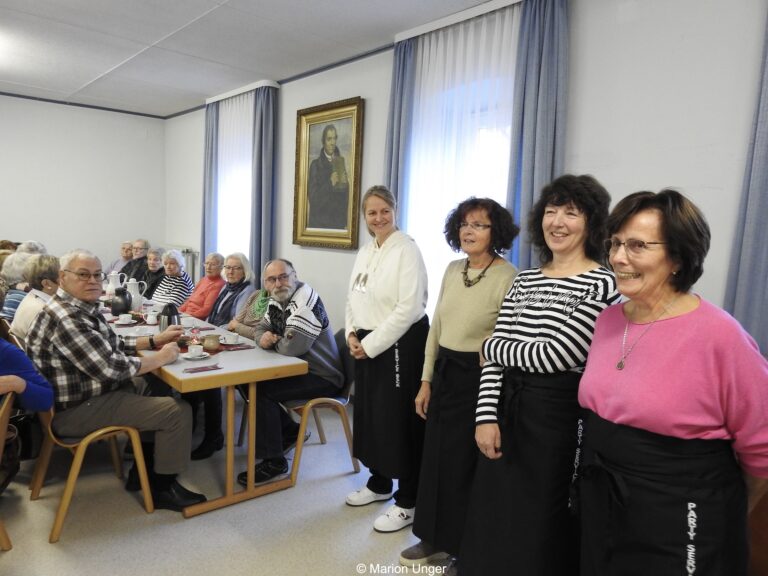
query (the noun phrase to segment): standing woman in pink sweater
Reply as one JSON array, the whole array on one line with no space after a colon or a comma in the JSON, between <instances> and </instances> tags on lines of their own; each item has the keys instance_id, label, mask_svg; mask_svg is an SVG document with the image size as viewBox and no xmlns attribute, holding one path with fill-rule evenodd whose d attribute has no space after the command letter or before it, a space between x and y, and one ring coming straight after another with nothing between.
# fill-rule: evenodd
<instances>
[{"instance_id":1,"label":"standing woman in pink sweater","mask_svg":"<svg viewBox=\"0 0 768 576\"><path fill-rule=\"evenodd\" d=\"M753 340L730 315L689 291L701 274L710 242L710 227L697 207L674 189L660 192L637 192L620 201L609 218L606 246L621 294L629 301L608 308L599 316L579 394L579 403L587 409L580 487L582 523L581 576L672 574L745 576L748 562L747 514L768 486L768 363Z\"/></svg>"}]
</instances>

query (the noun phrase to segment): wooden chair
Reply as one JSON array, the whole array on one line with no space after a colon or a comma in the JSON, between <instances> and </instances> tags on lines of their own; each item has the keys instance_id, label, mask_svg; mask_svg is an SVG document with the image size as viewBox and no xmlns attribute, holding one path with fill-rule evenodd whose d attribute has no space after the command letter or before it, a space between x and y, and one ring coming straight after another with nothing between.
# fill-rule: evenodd
<instances>
[{"instance_id":1,"label":"wooden chair","mask_svg":"<svg viewBox=\"0 0 768 576\"><path fill-rule=\"evenodd\" d=\"M0 318L0 336L7 341L9 341L10 331L10 322L5 318Z\"/></svg>"},{"instance_id":2,"label":"wooden chair","mask_svg":"<svg viewBox=\"0 0 768 576\"><path fill-rule=\"evenodd\" d=\"M352 435L349 417L346 407L349 401L354 380L354 360L350 355L343 328L334 335L340 354L344 376L344 384L338 396L289 401L284 403L286 408L298 414L301 418L297 441L291 471L291 479L292 485L296 483L309 414L311 413L314 419L321 444L327 444L325 432L318 410L322 408L333 409L339 416L343 426L354 471L358 474L360 470L359 461L353 456L352 441ZM247 400L244 396L244 404L238 441L238 446L242 445L247 424L247 413L248 405Z\"/></svg>"},{"instance_id":3,"label":"wooden chair","mask_svg":"<svg viewBox=\"0 0 768 576\"><path fill-rule=\"evenodd\" d=\"M15 394L11 392L4 396L0 405L0 460L2 459L8 426L11 413ZM0 550L7 551L12 549L12 543L0 518Z\"/></svg>"},{"instance_id":4,"label":"wooden chair","mask_svg":"<svg viewBox=\"0 0 768 576\"><path fill-rule=\"evenodd\" d=\"M146 512L153 513L154 507L138 429L127 426L109 426L94 431L82 438L68 438L58 437L52 428L54 413L53 409L48 412L39 413L45 436L33 474L30 487L32 500L38 499L46 475L54 445L58 445L70 451L74 456L49 540L52 543L58 542L60 536L87 448L96 441L109 439L112 459L117 477L123 479L122 461L117 442L117 436L123 434L127 435L132 445L139 476Z\"/></svg>"}]
</instances>

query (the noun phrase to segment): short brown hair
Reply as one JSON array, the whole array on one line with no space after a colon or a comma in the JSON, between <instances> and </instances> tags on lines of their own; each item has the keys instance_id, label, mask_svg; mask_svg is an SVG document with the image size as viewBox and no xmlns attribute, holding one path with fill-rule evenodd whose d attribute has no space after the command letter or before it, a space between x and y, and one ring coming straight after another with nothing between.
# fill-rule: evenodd
<instances>
[{"instance_id":1,"label":"short brown hair","mask_svg":"<svg viewBox=\"0 0 768 576\"><path fill-rule=\"evenodd\" d=\"M648 210L657 210L661 218L661 233L668 256L679 268L669 281L672 287L679 292L687 292L703 274L703 263L710 246L711 238L710 228L703 214L695 204L679 192L672 189L664 189L658 193L642 191L631 194L623 199L615 206L608 219L607 226L609 236L617 233L631 217L640 212Z\"/></svg>"},{"instance_id":2,"label":"short brown hair","mask_svg":"<svg viewBox=\"0 0 768 576\"><path fill-rule=\"evenodd\" d=\"M463 201L453 210L449 214L445 221L444 234L447 242L452 249L457 252L461 251L460 227L469 212L476 210L484 210L491 221L491 239L489 247L489 254L503 254L511 247L512 243L519 232L519 228L515 225L511 213L494 200L489 198L478 198L472 197Z\"/></svg>"}]
</instances>

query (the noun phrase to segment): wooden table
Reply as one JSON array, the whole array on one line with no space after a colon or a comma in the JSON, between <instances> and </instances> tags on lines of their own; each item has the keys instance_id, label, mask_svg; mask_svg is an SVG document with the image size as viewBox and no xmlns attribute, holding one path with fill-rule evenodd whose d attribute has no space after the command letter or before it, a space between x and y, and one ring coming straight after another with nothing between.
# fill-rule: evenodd
<instances>
[{"instance_id":1,"label":"wooden table","mask_svg":"<svg viewBox=\"0 0 768 576\"><path fill-rule=\"evenodd\" d=\"M181 393L226 387L226 434L225 486L224 495L184 509L183 515L187 518L287 488L293 487L291 476L254 487L256 412L257 383L261 381L306 374L309 368L305 361L262 349L252 341L241 337L240 342L255 345L254 349L235 351L222 351L204 360L191 361L180 358L175 362L153 371L155 375ZM248 390L247 489L234 492L235 385L247 384ZM149 326L125 327L112 324L117 333L124 335L146 335L157 332L157 328ZM186 368L217 364L223 369L189 374L182 371ZM201 337L210 334L226 334L225 330L217 329L201 332ZM199 321L199 326L211 326ZM149 350L140 354L153 354Z\"/></svg>"}]
</instances>

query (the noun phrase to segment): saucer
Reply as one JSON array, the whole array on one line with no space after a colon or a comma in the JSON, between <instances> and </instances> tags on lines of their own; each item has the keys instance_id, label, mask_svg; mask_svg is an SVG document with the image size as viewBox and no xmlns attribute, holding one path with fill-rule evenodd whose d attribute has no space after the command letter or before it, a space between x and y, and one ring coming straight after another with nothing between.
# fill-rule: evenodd
<instances>
[{"instance_id":1,"label":"saucer","mask_svg":"<svg viewBox=\"0 0 768 576\"><path fill-rule=\"evenodd\" d=\"M180 356L185 359L190 361L201 360L209 357L210 353L204 352L199 356L190 356L188 351L187 353L181 353Z\"/></svg>"},{"instance_id":2,"label":"saucer","mask_svg":"<svg viewBox=\"0 0 768 576\"><path fill-rule=\"evenodd\" d=\"M132 320L129 322L122 322L118 320L114 322L116 323L114 324L121 326L130 326L137 323L137 321L136 320Z\"/></svg>"}]
</instances>

